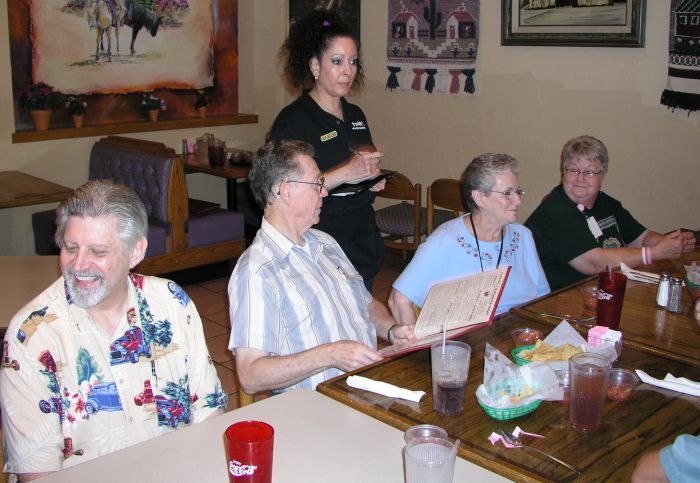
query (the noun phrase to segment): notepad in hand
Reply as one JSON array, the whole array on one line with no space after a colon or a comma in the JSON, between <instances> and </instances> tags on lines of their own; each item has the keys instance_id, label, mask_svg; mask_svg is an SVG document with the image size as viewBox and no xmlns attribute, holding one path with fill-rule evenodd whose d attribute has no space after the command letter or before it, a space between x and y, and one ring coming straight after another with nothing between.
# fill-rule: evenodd
<instances>
[{"instance_id":1,"label":"notepad in hand","mask_svg":"<svg viewBox=\"0 0 700 483\"><path fill-rule=\"evenodd\" d=\"M369 189L381 181L392 176L392 172L382 172L377 176L357 182L352 182L344 183L335 188L330 191L330 196L355 196Z\"/></svg>"},{"instance_id":2,"label":"notepad in hand","mask_svg":"<svg viewBox=\"0 0 700 483\"><path fill-rule=\"evenodd\" d=\"M414 346L391 346L379 351L386 356L392 356L424 348L442 340L443 324L447 327L446 338L451 339L477 329L492 322L510 271L510 266L451 280L433 285L430 289L416 322L415 333L418 343Z\"/></svg>"}]
</instances>

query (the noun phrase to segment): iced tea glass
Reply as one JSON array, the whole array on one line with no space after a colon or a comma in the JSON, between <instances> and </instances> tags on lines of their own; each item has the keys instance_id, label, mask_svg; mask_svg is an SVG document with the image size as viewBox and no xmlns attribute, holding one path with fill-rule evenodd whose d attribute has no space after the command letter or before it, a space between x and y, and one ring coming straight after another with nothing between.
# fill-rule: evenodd
<instances>
[{"instance_id":1,"label":"iced tea glass","mask_svg":"<svg viewBox=\"0 0 700 483\"><path fill-rule=\"evenodd\" d=\"M602 417L604 405L607 395L608 381L612 362L606 357L597 354L584 352L573 355L569 360L570 394L570 420L572 427L583 432L591 432L599 428L602 423Z\"/></svg>"},{"instance_id":2,"label":"iced tea glass","mask_svg":"<svg viewBox=\"0 0 700 483\"><path fill-rule=\"evenodd\" d=\"M447 416L461 415L464 409L464 397L469 367L471 348L468 344L457 341L447 341L444 345L440 343L434 344L431 348L433 401L433 410Z\"/></svg>"}]
</instances>

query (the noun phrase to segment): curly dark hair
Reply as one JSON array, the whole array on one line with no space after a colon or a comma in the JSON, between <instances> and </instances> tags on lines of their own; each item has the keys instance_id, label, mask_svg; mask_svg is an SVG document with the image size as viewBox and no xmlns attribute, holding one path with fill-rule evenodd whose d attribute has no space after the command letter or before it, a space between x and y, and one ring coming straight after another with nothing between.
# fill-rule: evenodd
<instances>
[{"instance_id":1,"label":"curly dark hair","mask_svg":"<svg viewBox=\"0 0 700 483\"><path fill-rule=\"evenodd\" d=\"M314 79L310 71L309 64L310 60L315 57L320 60L324 52L332 41L339 37L351 38L356 44L358 51L357 71L352 85L352 89L360 89L364 84L364 73L362 64L359 58L360 43L353 30L338 13L332 10L316 9L292 24L288 37L280 50L279 55L284 63L284 77L289 86L298 91L312 88L314 84Z\"/></svg>"}]
</instances>

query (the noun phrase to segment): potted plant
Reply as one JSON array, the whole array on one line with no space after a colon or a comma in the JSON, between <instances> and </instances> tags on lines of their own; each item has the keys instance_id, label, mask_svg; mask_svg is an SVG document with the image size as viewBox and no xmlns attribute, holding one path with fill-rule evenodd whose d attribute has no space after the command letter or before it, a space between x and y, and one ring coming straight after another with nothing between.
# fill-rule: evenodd
<instances>
[{"instance_id":1,"label":"potted plant","mask_svg":"<svg viewBox=\"0 0 700 483\"><path fill-rule=\"evenodd\" d=\"M206 112L207 106L211 104L212 100L210 96L206 92L205 90L201 89L197 91L198 96L194 103L194 107L198 110L199 116L201 118L206 118Z\"/></svg>"},{"instance_id":2,"label":"potted plant","mask_svg":"<svg viewBox=\"0 0 700 483\"><path fill-rule=\"evenodd\" d=\"M47 130L49 126L52 109L56 108L62 105L64 96L61 92L43 82L39 82L31 85L22 92L18 100L19 107L24 111L28 111L32 118L36 130Z\"/></svg>"},{"instance_id":3,"label":"potted plant","mask_svg":"<svg viewBox=\"0 0 700 483\"><path fill-rule=\"evenodd\" d=\"M153 93L143 95L142 105L148 112L150 120L154 122L158 120L158 115L160 110L167 110L167 104L163 99L156 97Z\"/></svg>"},{"instance_id":4,"label":"potted plant","mask_svg":"<svg viewBox=\"0 0 700 483\"><path fill-rule=\"evenodd\" d=\"M73 121L75 127L78 128L82 127L83 123L84 114L86 110L87 103L79 98L71 95L66 98L65 106L67 111L68 115L72 117Z\"/></svg>"}]
</instances>

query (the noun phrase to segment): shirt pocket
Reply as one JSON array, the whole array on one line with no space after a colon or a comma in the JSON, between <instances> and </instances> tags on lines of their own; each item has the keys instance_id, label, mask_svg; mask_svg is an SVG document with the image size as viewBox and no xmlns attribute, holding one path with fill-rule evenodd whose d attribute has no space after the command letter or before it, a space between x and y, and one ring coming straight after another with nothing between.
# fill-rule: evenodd
<instances>
[{"instance_id":1,"label":"shirt pocket","mask_svg":"<svg viewBox=\"0 0 700 483\"><path fill-rule=\"evenodd\" d=\"M312 326L312 317L310 305L306 302L299 302L295 303L288 300L284 302L281 308L281 313L286 333L289 336L294 336L296 333L302 335L310 330ZM321 314L317 314L317 316L321 316Z\"/></svg>"}]
</instances>

